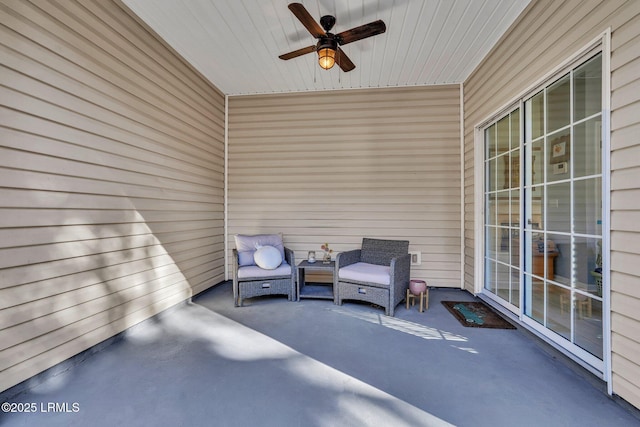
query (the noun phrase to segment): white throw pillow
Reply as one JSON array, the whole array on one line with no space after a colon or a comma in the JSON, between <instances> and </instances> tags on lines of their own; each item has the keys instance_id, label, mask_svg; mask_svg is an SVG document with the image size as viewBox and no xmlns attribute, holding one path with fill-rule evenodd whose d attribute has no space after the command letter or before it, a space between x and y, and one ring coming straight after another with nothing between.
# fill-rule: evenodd
<instances>
[{"instance_id":1,"label":"white throw pillow","mask_svg":"<svg viewBox=\"0 0 640 427\"><path fill-rule=\"evenodd\" d=\"M285 256L284 247L281 234L272 234L246 235L236 234L235 237L236 248L238 252L238 260L239 266L245 266L256 265L254 259L254 254L257 248L268 245L277 248L280 252L283 260Z\"/></svg>"},{"instance_id":2,"label":"white throw pillow","mask_svg":"<svg viewBox=\"0 0 640 427\"><path fill-rule=\"evenodd\" d=\"M272 246L265 245L260 247L255 251L254 256L254 261L260 268L270 270L276 269L279 265L280 266L283 260L282 256L279 250Z\"/></svg>"}]
</instances>

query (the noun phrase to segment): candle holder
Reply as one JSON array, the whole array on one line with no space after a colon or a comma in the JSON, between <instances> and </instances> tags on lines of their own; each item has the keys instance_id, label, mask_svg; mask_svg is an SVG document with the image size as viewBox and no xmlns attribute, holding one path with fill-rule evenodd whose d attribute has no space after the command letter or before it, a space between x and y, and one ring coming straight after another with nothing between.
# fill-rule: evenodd
<instances>
[{"instance_id":1,"label":"candle holder","mask_svg":"<svg viewBox=\"0 0 640 427\"><path fill-rule=\"evenodd\" d=\"M315 263L316 261L316 256L315 251L309 251L307 261L310 263Z\"/></svg>"}]
</instances>

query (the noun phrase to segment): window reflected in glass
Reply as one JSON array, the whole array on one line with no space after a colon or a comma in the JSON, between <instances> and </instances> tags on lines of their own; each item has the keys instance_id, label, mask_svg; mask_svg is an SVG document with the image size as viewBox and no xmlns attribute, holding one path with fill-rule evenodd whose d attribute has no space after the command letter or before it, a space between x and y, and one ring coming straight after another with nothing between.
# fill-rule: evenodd
<instances>
[{"instance_id":1,"label":"window reflected in glass","mask_svg":"<svg viewBox=\"0 0 640 427\"><path fill-rule=\"evenodd\" d=\"M571 182L564 182L562 183L546 185L546 216L546 224L547 230L565 232L570 232L571 228L571 203L570 194Z\"/></svg>"},{"instance_id":2,"label":"window reflected in glass","mask_svg":"<svg viewBox=\"0 0 640 427\"><path fill-rule=\"evenodd\" d=\"M527 210L525 213L526 222L524 227L528 229L538 230L543 229L545 225L544 210L544 205L543 207L545 189L544 186L537 186L529 190L529 195L530 199L528 202Z\"/></svg>"},{"instance_id":3,"label":"window reflected in glass","mask_svg":"<svg viewBox=\"0 0 640 427\"><path fill-rule=\"evenodd\" d=\"M510 176L510 156L508 152L504 153L495 159L497 171L496 181L496 185L495 190L501 190L509 188Z\"/></svg>"},{"instance_id":4,"label":"window reflected in glass","mask_svg":"<svg viewBox=\"0 0 640 427\"><path fill-rule=\"evenodd\" d=\"M602 166L601 147L601 117L599 116L574 126L573 161L574 173L574 177L578 178L584 176L596 175L601 173Z\"/></svg>"},{"instance_id":5,"label":"window reflected in glass","mask_svg":"<svg viewBox=\"0 0 640 427\"><path fill-rule=\"evenodd\" d=\"M549 133L568 125L570 122L571 113L570 102L571 98L570 93L570 77L568 74L551 85L547 90L547 107L546 111L547 115L547 132Z\"/></svg>"},{"instance_id":6,"label":"window reflected in glass","mask_svg":"<svg viewBox=\"0 0 640 427\"><path fill-rule=\"evenodd\" d=\"M510 153L509 174L510 179L509 182L509 188L520 188L520 150L516 149Z\"/></svg>"},{"instance_id":7,"label":"window reflected in glass","mask_svg":"<svg viewBox=\"0 0 640 427\"><path fill-rule=\"evenodd\" d=\"M576 293L574 320L575 324L575 343L582 348L602 360L603 354L603 341L602 302L590 297Z\"/></svg>"},{"instance_id":8,"label":"window reflected in glass","mask_svg":"<svg viewBox=\"0 0 640 427\"><path fill-rule=\"evenodd\" d=\"M496 126L492 125L485 130L485 150L486 158L490 158L496 156L496 138L495 134L496 130Z\"/></svg>"},{"instance_id":9,"label":"window reflected in glass","mask_svg":"<svg viewBox=\"0 0 640 427\"><path fill-rule=\"evenodd\" d=\"M528 135L526 135L526 140L529 141L540 137L544 135L544 92L540 92L528 100L524 103L528 113Z\"/></svg>"},{"instance_id":10,"label":"window reflected in glass","mask_svg":"<svg viewBox=\"0 0 640 427\"><path fill-rule=\"evenodd\" d=\"M497 263L497 272L496 279L497 281L496 286L497 290L496 294L500 297L509 302L510 294L510 267L501 263Z\"/></svg>"},{"instance_id":11,"label":"window reflected in glass","mask_svg":"<svg viewBox=\"0 0 640 427\"><path fill-rule=\"evenodd\" d=\"M509 300L514 306L519 307L520 305L520 270L517 268L511 267L511 292Z\"/></svg>"},{"instance_id":12,"label":"window reflected in glass","mask_svg":"<svg viewBox=\"0 0 640 427\"><path fill-rule=\"evenodd\" d=\"M502 154L506 152L510 149L510 133L509 116L506 116L497 122L497 138L496 142L498 155Z\"/></svg>"},{"instance_id":13,"label":"window reflected in glass","mask_svg":"<svg viewBox=\"0 0 640 427\"><path fill-rule=\"evenodd\" d=\"M487 191L497 191L496 172L497 168L496 164L496 160L495 158L488 161L486 165L486 181Z\"/></svg>"},{"instance_id":14,"label":"window reflected in glass","mask_svg":"<svg viewBox=\"0 0 640 427\"><path fill-rule=\"evenodd\" d=\"M486 227L485 239L486 253L487 257L493 259L497 259L497 255L500 248L500 231L498 227Z\"/></svg>"},{"instance_id":15,"label":"window reflected in glass","mask_svg":"<svg viewBox=\"0 0 640 427\"><path fill-rule=\"evenodd\" d=\"M489 225L497 225L497 197L495 193L487 194L486 201L487 199L486 206L486 214L485 223Z\"/></svg>"},{"instance_id":16,"label":"window reflected in glass","mask_svg":"<svg viewBox=\"0 0 640 427\"><path fill-rule=\"evenodd\" d=\"M496 288L496 262L487 258L485 261L485 279L484 288L494 293Z\"/></svg>"},{"instance_id":17,"label":"window reflected in glass","mask_svg":"<svg viewBox=\"0 0 640 427\"><path fill-rule=\"evenodd\" d=\"M510 216L510 225L513 227L519 227L520 209L520 192L518 189L510 190L510 203L511 207Z\"/></svg>"},{"instance_id":18,"label":"window reflected in glass","mask_svg":"<svg viewBox=\"0 0 640 427\"><path fill-rule=\"evenodd\" d=\"M525 304L525 314L532 319L544 325L545 307L545 295L544 282L527 274L526 273L525 278L526 285L524 286L528 293Z\"/></svg>"},{"instance_id":19,"label":"window reflected in glass","mask_svg":"<svg viewBox=\"0 0 640 427\"><path fill-rule=\"evenodd\" d=\"M566 129L551 135L547 138L546 157L547 182L553 182L561 180L568 180L571 176L571 163L570 159L571 153L571 133L569 129Z\"/></svg>"},{"instance_id":20,"label":"window reflected in glass","mask_svg":"<svg viewBox=\"0 0 640 427\"><path fill-rule=\"evenodd\" d=\"M548 290L546 323L548 328L567 339L571 339L571 314L572 310L571 295L571 290L549 283L548 285Z\"/></svg>"},{"instance_id":21,"label":"window reflected in glass","mask_svg":"<svg viewBox=\"0 0 640 427\"><path fill-rule=\"evenodd\" d=\"M602 181L600 177L577 180L574 183L574 228L576 233L594 235L602 235Z\"/></svg>"},{"instance_id":22,"label":"window reflected in glass","mask_svg":"<svg viewBox=\"0 0 640 427\"><path fill-rule=\"evenodd\" d=\"M600 112L602 108L602 99L601 95L602 81L602 54L598 55L574 71L574 122Z\"/></svg>"},{"instance_id":23,"label":"window reflected in glass","mask_svg":"<svg viewBox=\"0 0 640 427\"><path fill-rule=\"evenodd\" d=\"M531 143L531 152L530 157L531 161L530 174L530 182L534 185L543 183L544 179L544 162L543 139L539 139Z\"/></svg>"},{"instance_id":24,"label":"window reflected in glass","mask_svg":"<svg viewBox=\"0 0 640 427\"><path fill-rule=\"evenodd\" d=\"M571 287L573 258L572 247L572 240L571 236L567 234L547 233L546 238L547 274L548 279Z\"/></svg>"},{"instance_id":25,"label":"window reflected in glass","mask_svg":"<svg viewBox=\"0 0 640 427\"><path fill-rule=\"evenodd\" d=\"M498 228L499 234L499 240L498 251L495 259L508 264L510 261L510 247L511 243L510 236L510 229L507 225L509 223L501 223L504 225Z\"/></svg>"},{"instance_id":26,"label":"window reflected in glass","mask_svg":"<svg viewBox=\"0 0 640 427\"><path fill-rule=\"evenodd\" d=\"M510 264L515 267L518 267L520 262L520 251L519 244L520 240L519 235L519 231L513 227L510 231L510 237L509 235L511 251Z\"/></svg>"},{"instance_id":27,"label":"window reflected in glass","mask_svg":"<svg viewBox=\"0 0 640 427\"><path fill-rule=\"evenodd\" d=\"M575 265L573 270L574 286L578 289L600 297L602 296L602 274L601 239L597 238L575 237L574 252Z\"/></svg>"},{"instance_id":28,"label":"window reflected in glass","mask_svg":"<svg viewBox=\"0 0 640 427\"><path fill-rule=\"evenodd\" d=\"M510 118L510 145L511 149L519 148L520 138L520 111L521 110L517 109L511 113Z\"/></svg>"}]
</instances>

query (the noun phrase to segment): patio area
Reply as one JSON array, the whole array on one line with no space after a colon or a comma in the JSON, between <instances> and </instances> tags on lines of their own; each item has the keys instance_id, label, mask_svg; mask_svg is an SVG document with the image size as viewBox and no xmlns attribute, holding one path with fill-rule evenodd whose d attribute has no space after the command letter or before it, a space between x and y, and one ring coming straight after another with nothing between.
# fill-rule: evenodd
<instances>
[{"instance_id":1,"label":"patio area","mask_svg":"<svg viewBox=\"0 0 640 427\"><path fill-rule=\"evenodd\" d=\"M522 330L464 328L439 302L475 299L467 292L449 289L432 289L429 308L425 313L399 305L394 318L383 316L383 310L364 304L346 302L342 307L319 299L290 302L280 296L248 299L244 308L234 308L230 281L195 296L192 303L179 305L127 331L97 351L85 353L31 380L28 390L12 396L18 388L5 391L1 401L36 409L30 413L0 413L0 423L4 426L40 425L47 426L150 426L430 426L447 425L470 426L640 426L638 415L607 396L600 382Z\"/></svg>"}]
</instances>

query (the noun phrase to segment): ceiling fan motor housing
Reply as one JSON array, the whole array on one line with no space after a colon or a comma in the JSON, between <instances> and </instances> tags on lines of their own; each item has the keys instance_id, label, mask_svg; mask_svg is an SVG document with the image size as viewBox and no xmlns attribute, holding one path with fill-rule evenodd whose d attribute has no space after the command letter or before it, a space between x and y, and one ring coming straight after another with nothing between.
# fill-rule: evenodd
<instances>
[{"instance_id":1,"label":"ceiling fan motor housing","mask_svg":"<svg viewBox=\"0 0 640 427\"><path fill-rule=\"evenodd\" d=\"M324 32L328 32L332 29L336 22L336 18L333 16L329 15L325 15L320 18L320 23L323 28L326 31Z\"/></svg>"},{"instance_id":2,"label":"ceiling fan motor housing","mask_svg":"<svg viewBox=\"0 0 640 427\"><path fill-rule=\"evenodd\" d=\"M319 38L319 40L317 44L317 51L322 50L320 49L328 48L333 50L337 50L337 46L338 44L337 42L331 33L327 33L327 35Z\"/></svg>"}]
</instances>

